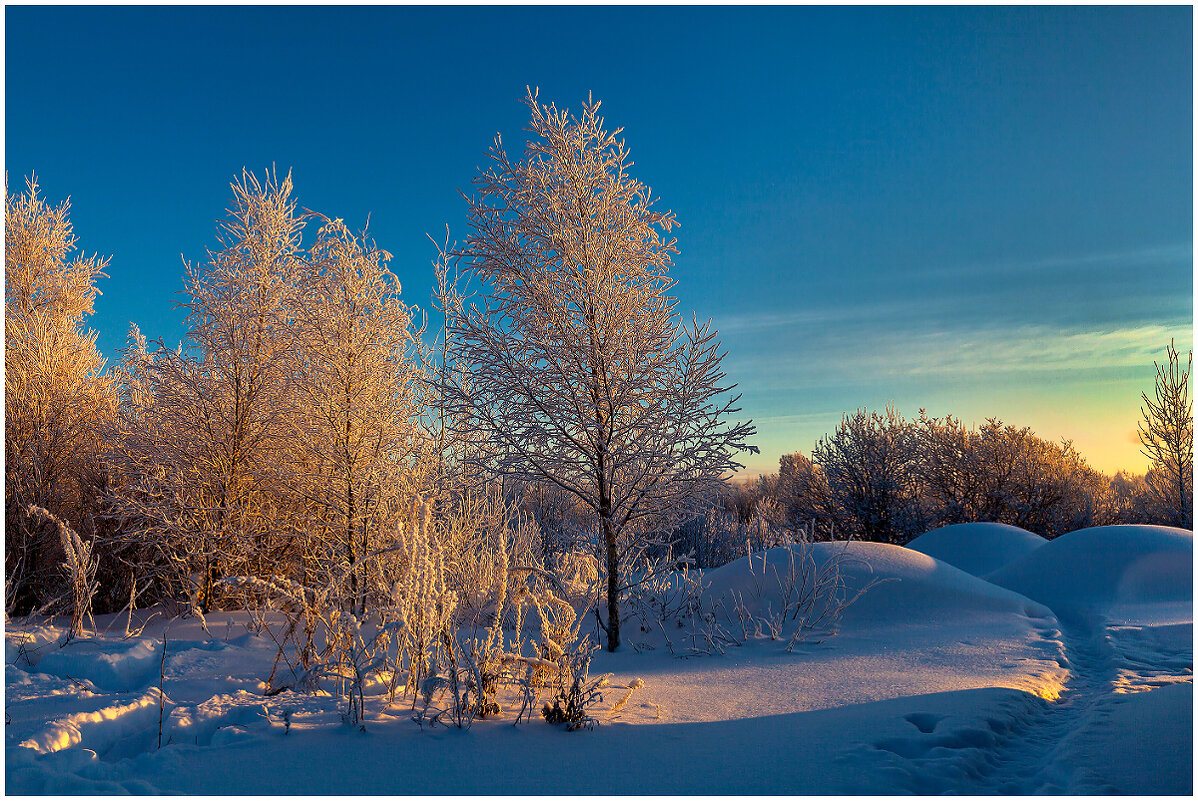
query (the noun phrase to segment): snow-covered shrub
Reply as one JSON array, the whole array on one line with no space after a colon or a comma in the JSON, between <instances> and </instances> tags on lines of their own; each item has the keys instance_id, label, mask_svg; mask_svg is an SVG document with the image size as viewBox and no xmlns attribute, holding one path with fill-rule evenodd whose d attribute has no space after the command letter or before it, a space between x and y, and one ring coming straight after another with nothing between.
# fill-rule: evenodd
<instances>
[{"instance_id":1,"label":"snow-covered shrub","mask_svg":"<svg viewBox=\"0 0 1198 801\"><path fill-rule=\"evenodd\" d=\"M491 621L482 636L477 636L477 619L468 615L458 620L456 628L445 627L439 658L431 664L429 673L419 682L424 706L414 716L417 721L466 728L476 719L502 714L500 695L503 690L514 692L521 705L515 720L531 719L541 695L547 688L568 700L574 680L581 676L580 692L587 689L586 668L578 654L586 653L586 664L596 643L580 630L583 620L567 597L569 592L555 573L533 565L511 565L506 560L512 533L499 531L493 549L499 556L500 579L493 596ZM580 589L585 609L594 600L595 572L585 560L563 560L576 568L570 582ZM510 635L504 624L511 623Z\"/></svg>"},{"instance_id":2,"label":"snow-covered shrub","mask_svg":"<svg viewBox=\"0 0 1198 801\"><path fill-rule=\"evenodd\" d=\"M252 592L264 601L260 613L270 610L283 612L287 623L281 633L264 624L263 630L274 639L278 649L271 674L265 679L267 696L287 689L315 692L324 688L344 701L343 719L351 725L360 726L364 719L366 685L390 669L393 693L395 670L390 654L405 625L405 620L394 618L389 609L382 608L368 615L354 610L348 577L342 574L337 581L315 590L281 576L269 580L251 576L229 577L220 581L221 585ZM292 681L277 682L276 674L281 664L288 665ZM297 654L296 664L290 662L289 651Z\"/></svg>"},{"instance_id":3,"label":"snow-covered shrub","mask_svg":"<svg viewBox=\"0 0 1198 801\"><path fill-rule=\"evenodd\" d=\"M69 639L82 635L84 619L92 619L92 600L98 589L96 577L97 562L92 553L92 543L85 541L66 523L44 508L31 504L26 507L28 514L56 528L65 557L62 570L68 581L68 594L71 600L71 617L67 635Z\"/></svg>"},{"instance_id":4,"label":"snow-covered shrub","mask_svg":"<svg viewBox=\"0 0 1198 801\"><path fill-rule=\"evenodd\" d=\"M634 573L638 578L627 592L626 606L639 625L642 634L665 626L678 627L698 611L704 585L699 571L691 570L694 560L692 556L674 557L668 553L663 557L655 560L645 557Z\"/></svg>"},{"instance_id":5,"label":"snow-covered shrub","mask_svg":"<svg viewBox=\"0 0 1198 801\"><path fill-rule=\"evenodd\" d=\"M611 674L607 673L596 677L590 677L589 669L593 653L598 647L587 639L569 652L561 656L558 661L556 692L552 698L552 706L547 702L541 710L541 716L550 724L564 724L568 732L583 728L593 728L598 721L591 713L590 708L603 700L602 690L610 685Z\"/></svg>"},{"instance_id":6,"label":"snow-covered shrub","mask_svg":"<svg viewBox=\"0 0 1198 801\"><path fill-rule=\"evenodd\" d=\"M370 678L384 669L388 662L388 652L392 636L403 629L403 621L389 621L367 633L364 616L342 609L334 609L329 620L327 651L330 657L325 667L325 674L334 678L337 686L336 694L345 700L346 708L342 718L351 726L361 726L365 716L365 688Z\"/></svg>"},{"instance_id":7,"label":"snow-covered shrub","mask_svg":"<svg viewBox=\"0 0 1198 801\"><path fill-rule=\"evenodd\" d=\"M521 513L530 515L538 533L541 559L548 565L559 555L589 549L594 529L593 519L590 512L576 496L547 481L528 482L519 493Z\"/></svg>"},{"instance_id":8,"label":"snow-covered shrub","mask_svg":"<svg viewBox=\"0 0 1198 801\"><path fill-rule=\"evenodd\" d=\"M859 587L849 587L845 577L845 568L857 559L848 553L848 543L798 543L750 555L746 560L747 575L736 580L734 588L726 589L714 598L708 594L699 605L681 639L685 655L723 653L727 647L740 646L752 639L767 639L786 643L787 652L812 636L834 635L845 611L882 580L872 580ZM669 648L674 651L673 641L668 639Z\"/></svg>"},{"instance_id":9,"label":"snow-covered shrub","mask_svg":"<svg viewBox=\"0 0 1198 801\"><path fill-rule=\"evenodd\" d=\"M975 428L967 428L961 421L950 416L940 419L922 414L917 424L912 424L917 446L916 470L926 519L936 525L981 521L1000 522L1021 527L1049 538L1096 523L1104 514L1103 503L1112 481L1091 468L1069 442L1053 443L1036 436L1028 427L1014 427L994 418Z\"/></svg>"},{"instance_id":10,"label":"snow-covered shrub","mask_svg":"<svg viewBox=\"0 0 1198 801\"><path fill-rule=\"evenodd\" d=\"M392 590L398 619L405 622L398 640L397 666L408 675L407 687L420 688L427 678L436 675L436 667L443 661L448 632L452 630L454 615L458 607L458 596L449 586L443 552L436 541L432 523L432 507L427 501L417 500L414 504L410 522L403 536L403 553L406 570Z\"/></svg>"},{"instance_id":11,"label":"snow-covered shrub","mask_svg":"<svg viewBox=\"0 0 1198 801\"><path fill-rule=\"evenodd\" d=\"M785 512L774 498L762 497L746 503L742 509L727 509L723 503L712 504L702 515L691 518L676 530L672 544L677 551L691 554L697 567L706 569L720 566L754 552L808 539L807 528L803 526L792 528L785 525Z\"/></svg>"},{"instance_id":12,"label":"snow-covered shrub","mask_svg":"<svg viewBox=\"0 0 1198 801\"><path fill-rule=\"evenodd\" d=\"M919 498L915 429L891 406L882 413L870 412L863 408L850 415L845 415L835 432L820 439L813 450L812 461L819 467L827 481L830 505L836 512L845 535L870 541L902 543L926 530Z\"/></svg>"}]
</instances>

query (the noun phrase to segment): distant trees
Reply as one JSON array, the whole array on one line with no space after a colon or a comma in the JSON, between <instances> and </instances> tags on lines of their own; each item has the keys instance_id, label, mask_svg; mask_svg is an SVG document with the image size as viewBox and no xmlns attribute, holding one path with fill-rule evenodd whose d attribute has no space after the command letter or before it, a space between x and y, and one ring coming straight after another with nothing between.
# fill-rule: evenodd
<instances>
[{"instance_id":1,"label":"distant trees","mask_svg":"<svg viewBox=\"0 0 1198 801\"><path fill-rule=\"evenodd\" d=\"M1029 428L1012 426L993 418L971 429L954 417L934 418L921 411L918 421L908 421L892 409L876 414L863 409L843 419L835 432L819 441L809 460L800 453L782 456L778 477L759 481L759 490L775 498L785 511L791 528L804 529L813 536L848 536L901 544L934 526L977 521L1006 522L1052 537L1085 526L1109 522L1143 522L1144 505L1135 495L1135 480L1126 476L1114 482L1088 466L1069 442L1051 443L1036 436Z\"/></svg>"},{"instance_id":2,"label":"distant trees","mask_svg":"<svg viewBox=\"0 0 1198 801\"><path fill-rule=\"evenodd\" d=\"M111 378L103 373L104 363L96 348L96 333L83 325L93 310L97 278L104 277L109 259L76 253L77 243L69 216L69 200L52 207L40 194L36 178L29 177L24 193L6 193L5 207L5 526L6 610L43 604L55 598L61 581L59 569L65 557L57 525L64 522L73 532L93 533L95 504L106 482L103 454L114 419L116 394ZM50 515L30 513L31 506L43 507Z\"/></svg>"},{"instance_id":3,"label":"distant trees","mask_svg":"<svg viewBox=\"0 0 1198 801\"><path fill-rule=\"evenodd\" d=\"M922 528L923 522L918 502L916 475L918 453L913 429L891 406L881 414L860 409L852 415L845 415L835 432L819 440L812 452L812 461L819 466L827 489L827 508L835 512L844 535L882 542L904 542L908 532Z\"/></svg>"},{"instance_id":4,"label":"distant trees","mask_svg":"<svg viewBox=\"0 0 1198 801\"><path fill-rule=\"evenodd\" d=\"M490 153L491 166L474 180L478 195L470 199L470 233L461 255L468 269L487 286L481 307L460 317L454 332L455 355L470 367L469 387L459 386L452 396L469 429L486 433L486 448L474 460L493 475L527 482L548 481L581 500L597 520L606 579L608 648L614 650L620 643L621 567L630 564L651 528L676 515L738 466L733 459L754 429L748 424L728 422L737 398L725 399L718 340L707 325L680 325L668 275L676 245L668 235L676 223L673 213L656 211L650 189L627 174L631 163L619 130L607 132L596 102L585 102L579 115L540 104L532 92L527 98L532 136L523 161L512 161L498 137Z\"/></svg>"},{"instance_id":5,"label":"distant trees","mask_svg":"<svg viewBox=\"0 0 1198 801\"><path fill-rule=\"evenodd\" d=\"M1143 452L1151 461L1152 467L1147 478L1148 484L1174 526L1193 527L1193 407L1189 389L1193 351L1189 351L1186 368L1181 368L1178 352L1171 341L1166 350L1166 364L1153 363L1157 372L1153 399L1143 392L1142 420L1139 425L1139 436Z\"/></svg>"},{"instance_id":6,"label":"distant trees","mask_svg":"<svg viewBox=\"0 0 1198 801\"><path fill-rule=\"evenodd\" d=\"M949 415L943 419L930 418L922 410L916 433L921 486L929 516L937 525L986 520L1005 522L1052 536L1079 527L1078 520L1092 519L1094 498L1101 492L1102 477L1092 470L1069 442L1052 443L1035 436L1029 427L1013 427L993 418L971 430Z\"/></svg>"}]
</instances>

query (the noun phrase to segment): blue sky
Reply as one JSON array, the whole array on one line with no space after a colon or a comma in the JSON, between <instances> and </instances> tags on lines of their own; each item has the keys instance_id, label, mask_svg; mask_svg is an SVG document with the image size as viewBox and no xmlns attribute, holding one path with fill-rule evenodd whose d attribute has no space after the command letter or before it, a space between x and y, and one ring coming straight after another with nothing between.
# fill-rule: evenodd
<instances>
[{"instance_id":1,"label":"blue sky","mask_svg":"<svg viewBox=\"0 0 1198 801\"><path fill-rule=\"evenodd\" d=\"M300 204L359 225L368 218L379 245L392 252L407 301L426 306L432 283L428 234L465 234L465 205L461 198L497 130L512 149L523 144L523 87L539 85L543 99L574 107L593 90L612 125L623 127L639 176L679 215L676 271L681 308L713 319L729 352L725 365L759 431L751 469L774 469L779 454L809 448L850 409L893 402L906 415L951 413L973 422L994 415L1054 439L1066 436L1100 469L1145 468L1133 439L1141 391L1152 389L1153 365L1171 336L1189 349L1193 330L1192 8L285 8L7 7L5 11L5 166L13 189L34 169L50 199L72 198L74 224L83 249L114 256L93 323L105 354L116 353L132 320L151 338L180 339L181 256L202 260L240 167L293 169Z\"/></svg>"}]
</instances>

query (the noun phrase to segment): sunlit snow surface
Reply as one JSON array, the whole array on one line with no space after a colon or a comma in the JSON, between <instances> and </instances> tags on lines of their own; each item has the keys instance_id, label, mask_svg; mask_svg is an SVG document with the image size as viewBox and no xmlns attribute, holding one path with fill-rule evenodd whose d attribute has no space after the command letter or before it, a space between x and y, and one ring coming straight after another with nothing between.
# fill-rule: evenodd
<instances>
[{"instance_id":1,"label":"sunlit snow surface","mask_svg":"<svg viewBox=\"0 0 1198 801\"><path fill-rule=\"evenodd\" d=\"M1192 792L1192 534L1153 527L1115 527L1075 532L1005 562L987 581L915 550L865 543L849 545L845 574L849 588L885 578L847 611L835 636L813 636L787 653L784 642L754 638L721 654L681 658L683 633L652 631L627 622L627 645L615 654L597 653L592 672L614 671L619 684L640 676L646 684L616 716L609 713L620 692L604 700L596 730L568 733L538 720L512 727L512 714L476 723L470 731L421 728L411 720L408 701L389 708L380 686L369 700L366 732L342 725L335 698L289 692L263 697L277 651L270 637L249 633L243 612L209 616L207 634L195 620L152 620L140 636L123 639L125 619L99 618L100 634L59 647L60 629L9 622L5 631L6 793L175 792L224 794L589 793L1185 793ZM706 572L708 600L734 593L763 608L777 601L753 574L784 563L786 553L776 550ZM1013 528L1016 544L987 531L991 553L1018 550L1028 539ZM940 547L967 554L967 543L945 542L942 528ZM820 561L844 545L820 545L813 557Z\"/></svg>"}]
</instances>

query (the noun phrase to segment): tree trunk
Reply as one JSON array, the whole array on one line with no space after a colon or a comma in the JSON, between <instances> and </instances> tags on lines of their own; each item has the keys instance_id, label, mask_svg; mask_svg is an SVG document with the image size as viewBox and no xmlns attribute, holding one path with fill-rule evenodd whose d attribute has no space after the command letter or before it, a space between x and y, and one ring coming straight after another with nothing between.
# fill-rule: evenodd
<instances>
[{"instance_id":1,"label":"tree trunk","mask_svg":"<svg viewBox=\"0 0 1198 801\"><path fill-rule=\"evenodd\" d=\"M200 609L201 613L206 615L212 611L212 600L216 579L216 567L210 558L206 558L205 574L201 591L201 600Z\"/></svg>"},{"instance_id":2,"label":"tree trunk","mask_svg":"<svg viewBox=\"0 0 1198 801\"><path fill-rule=\"evenodd\" d=\"M607 634L608 643L607 648L609 652L614 652L620 644L620 627L618 569L618 552L615 528L609 515L604 515L603 520L603 531L606 556L608 609Z\"/></svg>"}]
</instances>

